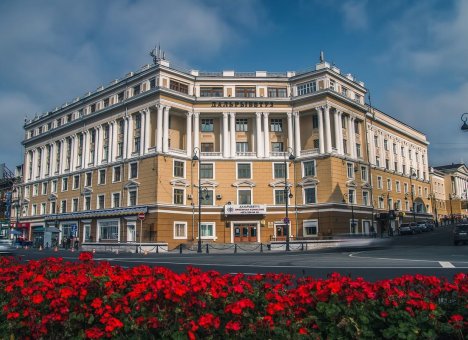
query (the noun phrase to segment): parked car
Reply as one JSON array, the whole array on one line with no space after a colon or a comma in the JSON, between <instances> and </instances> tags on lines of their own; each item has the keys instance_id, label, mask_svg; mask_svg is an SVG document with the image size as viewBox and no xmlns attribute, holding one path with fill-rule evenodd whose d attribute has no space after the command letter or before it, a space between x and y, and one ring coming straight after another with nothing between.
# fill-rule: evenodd
<instances>
[{"instance_id":1,"label":"parked car","mask_svg":"<svg viewBox=\"0 0 468 340\"><path fill-rule=\"evenodd\" d=\"M417 224L413 222L411 223L402 223L399 228L399 232L401 235L410 234L414 235L415 234L419 232L418 229Z\"/></svg>"},{"instance_id":2,"label":"parked car","mask_svg":"<svg viewBox=\"0 0 468 340\"><path fill-rule=\"evenodd\" d=\"M430 221L431 222L427 222L426 225L428 229L428 231L432 231L435 229L435 225L434 222Z\"/></svg>"},{"instance_id":3,"label":"parked car","mask_svg":"<svg viewBox=\"0 0 468 340\"><path fill-rule=\"evenodd\" d=\"M12 254L15 249L15 248L13 245L13 244L12 240L5 238L0 238L0 255L8 255Z\"/></svg>"},{"instance_id":4,"label":"parked car","mask_svg":"<svg viewBox=\"0 0 468 340\"><path fill-rule=\"evenodd\" d=\"M460 243L468 243L468 224L461 224L456 226L455 226L453 234L454 236L454 245L458 245Z\"/></svg>"},{"instance_id":5,"label":"parked car","mask_svg":"<svg viewBox=\"0 0 468 340\"><path fill-rule=\"evenodd\" d=\"M424 232L429 231L429 227L428 229L426 222L422 221L418 222L417 221L418 228L422 231L420 232Z\"/></svg>"}]
</instances>

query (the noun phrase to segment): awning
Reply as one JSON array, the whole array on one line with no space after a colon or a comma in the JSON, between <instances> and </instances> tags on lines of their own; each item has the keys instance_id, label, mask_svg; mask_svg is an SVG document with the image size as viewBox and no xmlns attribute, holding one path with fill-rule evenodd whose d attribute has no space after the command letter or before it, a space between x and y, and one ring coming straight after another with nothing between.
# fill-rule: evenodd
<instances>
[{"instance_id":1,"label":"awning","mask_svg":"<svg viewBox=\"0 0 468 340\"><path fill-rule=\"evenodd\" d=\"M22 235L22 232L18 231L14 229L11 229L10 232L11 235Z\"/></svg>"},{"instance_id":2,"label":"awning","mask_svg":"<svg viewBox=\"0 0 468 340\"><path fill-rule=\"evenodd\" d=\"M61 232L58 228L54 227L49 227L44 230L50 232L54 233L58 233Z\"/></svg>"}]
</instances>

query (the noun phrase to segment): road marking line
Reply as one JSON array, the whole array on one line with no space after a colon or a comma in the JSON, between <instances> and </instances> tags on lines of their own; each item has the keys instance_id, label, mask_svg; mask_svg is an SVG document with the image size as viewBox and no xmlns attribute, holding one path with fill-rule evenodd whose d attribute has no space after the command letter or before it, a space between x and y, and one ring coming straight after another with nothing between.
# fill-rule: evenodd
<instances>
[{"instance_id":1,"label":"road marking line","mask_svg":"<svg viewBox=\"0 0 468 340\"><path fill-rule=\"evenodd\" d=\"M439 264L444 268L455 268L455 267L452 263L445 261L439 261Z\"/></svg>"},{"instance_id":2,"label":"road marking line","mask_svg":"<svg viewBox=\"0 0 468 340\"><path fill-rule=\"evenodd\" d=\"M364 252L358 252L356 253L352 253L348 255L349 257L356 258L365 258L379 260L386 260L405 261L424 262L428 262L433 263L435 262L440 264L441 262L436 260L432 260L412 259L396 258L382 257L362 256L356 256ZM462 263L468 263L468 262L455 260L455 262ZM446 262L444 263L449 263L451 266L451 262Z\"/></svg>"}]
</instances>

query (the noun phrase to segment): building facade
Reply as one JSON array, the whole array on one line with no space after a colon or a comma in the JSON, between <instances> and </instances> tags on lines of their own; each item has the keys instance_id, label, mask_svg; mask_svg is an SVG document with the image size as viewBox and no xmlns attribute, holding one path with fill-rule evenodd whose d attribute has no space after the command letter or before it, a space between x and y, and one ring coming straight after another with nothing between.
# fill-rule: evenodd
<instances>
[{"instance_id":1,"label":"building facade","mask_svg":"<svg viewBox=\"0 0 468 340\"><path fill-rule=\"evenodd\" d=\"M75 236L85 243L113 243L165 242L171 249L179 244L197 242L199 234L204 242L232 243L283 240L288 232L292 239L315 238L343 233L366 234L394 229L404 220L429 219L430 189L427 148L428 143L424 134L380 111L366 105L364 84L321 59L313 70L301 72L206 72L180 70L155 52L154 63L59 107L24 123L25 139L24 181L20 201L20 222L29 224L31 238L40 240L41 235L51 227L59 229L58 242L69 236ZM138 220L138 214L144 214L144 220Z\"/></svg>"}]
</instances>

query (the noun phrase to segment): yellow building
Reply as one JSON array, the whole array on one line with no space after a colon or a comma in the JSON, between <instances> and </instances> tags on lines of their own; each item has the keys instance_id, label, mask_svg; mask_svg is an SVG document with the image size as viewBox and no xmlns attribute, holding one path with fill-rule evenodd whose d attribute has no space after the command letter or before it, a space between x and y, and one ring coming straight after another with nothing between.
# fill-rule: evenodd
<instances>
[{"instance_id":1,"label":"yellow building","mask_svg":"<svg viewBox=\"0 0 468 340\"><path fill-rule=\"evenodd\" d=\"M49 226L57 226L59 242L70 235L76 235L84 243L167 243L170 249L181 243L189 244L198 240L198 222L201 215L200 231L203 242L227 243L283 241L288 232L291 239L317 238L340 233L367 234L397 228L400 221L433 218L428 213L430 187L426 136L420 132L380 111L368 107L365 102L366 89L363 83L321 59L314 69L302 72L203 72L178 69L156 51L153 55L154 63L44 114L25 123L25 159L21 222L28 222L31 227L31 237L44 242ZM142 223L137 218L139 213L145 214Z\"/></svg>"}]
</instances>

